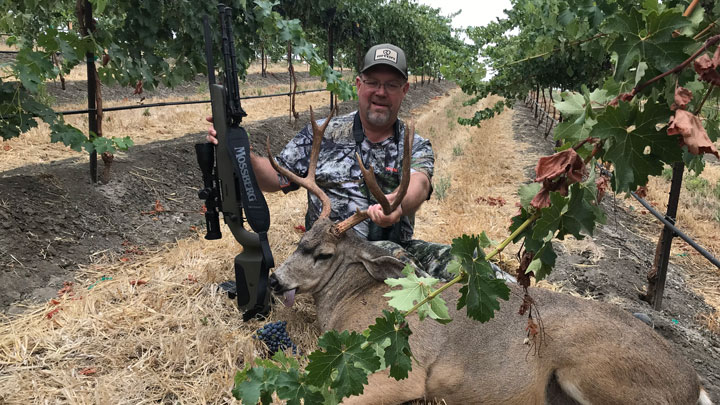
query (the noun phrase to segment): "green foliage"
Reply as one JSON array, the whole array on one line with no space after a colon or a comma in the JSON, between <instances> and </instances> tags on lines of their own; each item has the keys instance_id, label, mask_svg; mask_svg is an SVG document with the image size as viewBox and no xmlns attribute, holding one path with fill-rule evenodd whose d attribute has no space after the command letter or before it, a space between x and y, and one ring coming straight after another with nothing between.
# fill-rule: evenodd
<instances>
[{"instance_id":1,"label":"green foliage","mask_svg":"<svg viewBox=\"0 0 720 405\"><path fill-rule=\"evenodd\" d=\"M390 366L390 376L398 380L407 378L408 374L411 369L411 360L412 356L411 349L409 345L409 337L411 333L403 315L397 310L390 312L383 310L383 318L377 318L375 324L369 327L369 332L367 336L368 341L376 345L385 346L384 353L384 358L385 364Z\"/></svg>"},{"instance_id":2,"label":"green foliage","mask_svg":"<svg viewBox=\"0 0 720 405\"><path fill-rule=\"evenodd\" d=\"M417 304L424 300L435 291L431 288L440 281L433 278L415 276L415 270L412 266L408 265L403 270L404 278L394 279L388 279L384 282L392 287L401 287L401 289L388 292L384 296L390 298L388 304L395 308L404 311L409 311ZM441 299L434 299L429 302L421 305L416 309L420 320L429 317L442 323L446 323L450 321L447 306Z\"/></svg>"},{"instance_id":3,"label":"green foliage","mask_svg":"<svg viewBox=\"0 0 720 405\"><path fill-rule=\"evenodd\" d=\"M671 181L673 175L673 171L671 167L666 167L668 166L664 167L661 174L662 178L666 180L667 181Z\"/></svg>"},{"instance_id":4,"label":"green foliage","mask_svg":"<svg viewBox=\"0 0 720 405\"><path fill-rule=\"evenodd\" d=\"M366 338L362 335L355 332L344 332L328 331L318 340L318 345L321 349L310 354L309 358L310 362L306 367L308 374L308 382L321 386L326 381L331 381L330 387L334 389L339 397L345 397L362 393L363 385L367 383L367 370L377 371L381 365L374 348L364 345Z\"/></svg>"},{"instance_id":5,"label":"green foliage","mask_svg":"<svg viewBox=\"0 0 720 405\"><path fill-rule=\"evenodd\" d=\"M639 186L646 184L650 175L661 175L664 163L670 164L682 158L682 151L678 147L676 138L660 135L656 125L668 123L671 113L668 108L658 103L646 104L642 112L637 104L632 105L621 102L618 107L608 107L605 113L598 117L598 121L589 135L606 141L604 159L613 163L616 169L613 178L613 189L620 192L625 191L633 191Z\"/></svg>"},{"instance_id":6,"label":"green foliage","mask_svg":"<svg viewBox=\"0 0 720 405\"><path fill-rule=\"evenodd\" d=\"M51 141L62 142L76 150L85 149L111 152L129 146L129 141L103 141L69 128L60 117L56 117L43 90L43 84L83 62L88 52L97 55L107 54L108 64L97 63L98 76L104 84L134 85L142 81L144 89L152 89L161 84L172 87L206 71L202 22L202 15L217 16L217 10L213 2L140 2L136 0L109 1L105 0L92 0L96 25L86 32L83 19L78 20L74 1L0 1L0 31L10 34L6 43L19 47L16 58L8 64L11 76L0 78L0 129L3 139L12 138L36 126L35 116L51 125ZM306 38L298 20L288 20L272 9L279 4L264 0L248 3L244 0L231 0L224 3L232 9L237 61L240 74L243 78L256 52L250 47L257 43L292 44L297 54L311 65L311 72L327 82L327 89L336 93L343 101L355 96L352 84L342 80L340 74L332 70ZM51 56L61 53L59 67L51 63ZM215 38L216 55L220 55L219 39Z\"/></svg>"},{"instance_id":7,"label":"green foliage","mask_svg":"<svg viewBox=\"0 0 720 405\"><path fill-rule=\"evenodd\" d=\"M708 180L702 177L695 175L687 175L684 180L684 185L687 190L693 194L696 194L703 197L709 196L711 193L711 188L710 184Z\"/></svg>"},{"instance_id":8,"label":"green foliage","mask_svg":"<svg viewBox=\"0 0 720 405\"><path fill-rule=\"evenodd\" d=\"M448 191L451 185L451 179L445 175L438 177L433 186L436 197L441 201L445 199Z\"/></svg>"},{"instance_id":9,"label":"green foliage","mask_svg":"<svg viewBox=\"0 0 720 405\"><path fill-rule=\"evenodd\" d=\"M461 296L457 303L457 309L467 307L468 317L485 323L494 316L494 311L499 309L499 299L508 300L510 291L503 280L495 278L494 272L490 264L486 259L483 249L490 246L490 241L484 233L479 236L472 236L464 235L453 240L451 251L459 264L467 284L460 289Z\"/></svg>"},{"instance_id":10,"label":"green foliage","mask_svg":"<svg viewBox=\"0 0 720 405\"><path fill-rule=\"evenodd\" d=\"M685 36L674 38L671 33L690 24L689 20L682 16L682 11L675 9L663 9L659 7L655 8L651 6L650 9L630 8L629 12L614 14L605 22L603 32L607 33L618 34L610 49L618 55L615 78L619 81L631 74L630 68L640 62L645 62L649 65L661 71L669 70L684 61L687 57L685 48L693 44L694 40Z\"/></svg>"}]
</instances>

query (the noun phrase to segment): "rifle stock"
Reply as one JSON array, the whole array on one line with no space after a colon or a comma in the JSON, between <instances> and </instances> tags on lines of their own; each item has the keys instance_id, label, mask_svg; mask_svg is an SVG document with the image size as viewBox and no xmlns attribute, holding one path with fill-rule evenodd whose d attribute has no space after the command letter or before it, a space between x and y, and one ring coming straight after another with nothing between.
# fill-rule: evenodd
<instances>
[{"instance_id":1,"label":"rifle stock","mask_svg":"<svg viewBox=\"0 0 720 405\"><path fill-rule=\"evenodd\" d=\"M203 173L204 189L200 190L199 197L206 200L207 239L219 239L221 235L219 224L219 212L223 213L223 218L234 237L243 247L242 252L234 258L235 285L238 308L242 311L244 320L268 314L270 307L270 296L267 284L268 271L274 264L267 237L269 225L269 212L263 196L258 186L250 162L248 135L240 123L245 114L240 104L237 69L234 59L234 46L230 25L232 20L229 8L220 3L219 8L225 67L223 84L216 84L214 78L214 63L212 55L212 42L208 18L204 17L204 24L209 84L213 120L218 142L217 146L208 143L195 145L199 165ZM247 221L254 232L245 229L243 213L247 214Z\"/></svg>"}]
</instances>

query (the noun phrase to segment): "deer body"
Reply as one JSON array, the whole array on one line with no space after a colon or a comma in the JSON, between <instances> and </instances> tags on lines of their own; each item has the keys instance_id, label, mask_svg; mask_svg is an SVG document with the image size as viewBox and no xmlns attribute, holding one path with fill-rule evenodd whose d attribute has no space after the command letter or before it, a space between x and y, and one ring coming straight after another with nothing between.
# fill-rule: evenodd
<instances>
[{"instance_id":1,"label":"deer body","mask_svg":"<svg viewBox=\"0 0 720 405\"><path fill-rule=\"evenodd\" d=\"M494 404L696 404L702 393L696 372L658 335L642 322L617 307L536 288L529 289L542 315L545 337L540 345L533 347L525 342L526 317L516 314L522 300L522 288L511 284L511 301L501 303L501 308L492 320L484 324L472 320L453 306L459 296L459 288L451 288L442 295L448 302L453 320L448 326L429 320L420 322L415 315L409 318L411 331L410 344L415 360L408 380L395 381L384 372L373 374L363 396L348 398L345 403L380 404L397 404L416 399L443 399L449 404L487 403ZM298 248L275 273L271 282L277 292L292 290L313 295L317 306L318 319L323 330L348 330L361 331L374 322L386 306L388 287L382 280L401 276L403 265L380 249L351 233L336 236L328 232L333 223L322 219L302 239Z\"/></svg>"}]
</instances>

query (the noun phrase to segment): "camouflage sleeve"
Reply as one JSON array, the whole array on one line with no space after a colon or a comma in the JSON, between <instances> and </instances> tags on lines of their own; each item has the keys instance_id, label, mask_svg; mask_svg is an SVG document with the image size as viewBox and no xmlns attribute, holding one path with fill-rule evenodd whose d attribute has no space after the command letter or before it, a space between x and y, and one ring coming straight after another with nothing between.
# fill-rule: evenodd
<instances>
[{"instance_id":1,"label":"camouflage sleeve","mask_svg":"<svg viewBox=\"0 0 720 405\"><path fill-rule=\"evenodd\" d=\"M412 157L411 172L421 172L426 174L431 181L434 170L434 155L430 141L423 138L416 134L414 136L412 152Z\"/></svg>"},{"instance_id":2,"label":"camouflage sleeve","mask_svg":"<svg viewBox=\"0 0 720 405\"><path fill-rule=\"evenodd\" d=\"M276 160L279 165L286 168L301 177L306 176L309 163L309 158L312 142L312 135L311 126L307 125L294 137L276 157ZM286 193L296 190L300 188L297 184L292 182L285 176L278 174L279 183L282 191Z\"/></svg>"}]
</instances>

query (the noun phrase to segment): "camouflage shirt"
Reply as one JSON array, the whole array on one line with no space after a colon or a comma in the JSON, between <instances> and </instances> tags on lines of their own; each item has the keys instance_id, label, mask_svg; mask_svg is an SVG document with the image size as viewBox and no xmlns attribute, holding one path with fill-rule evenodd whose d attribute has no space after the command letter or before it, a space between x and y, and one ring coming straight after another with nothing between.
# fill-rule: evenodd
<instances>
[{"instance_id":1,"label":"camouflage shirt","mask_svg":"<svg viewBox=\"0 0 720 405\"><path fill-rule=\"evenodd\" d=\"M399 120L395 124L394 136L378 143L372 143L363 135L359 145L354 137L362 135L362 127L356 111L346 115L333 118L327 128L323 138L316 171L316 183L328 196L332 203L330 219L334 221L340 221L352 215L357 209L364 210L377 203L366 187L358 164L355 158L355 152L359 150L365 167L372 166L379 185L386 195L392 192L399 186L404 140L405 124ZM302 177L307 174L313 134L311 124L307 125L286 146L276 158L278 163ZM434 159L430 142L415 133L412 150L411 172L423 172L432 180ZM322 208L320 200L315 196L308 193L308 211L306 215L306 226L315 222ZM413 235L414 216L402 216L400 223L400 240L411 240ZM286 177L278 175L283 192L297 190L299 186L290 182ZM369 219L354 227L356 231L364 237L368 237ZM319 120L318 125L325 121Z\"/></svg>"}]
</instances>

